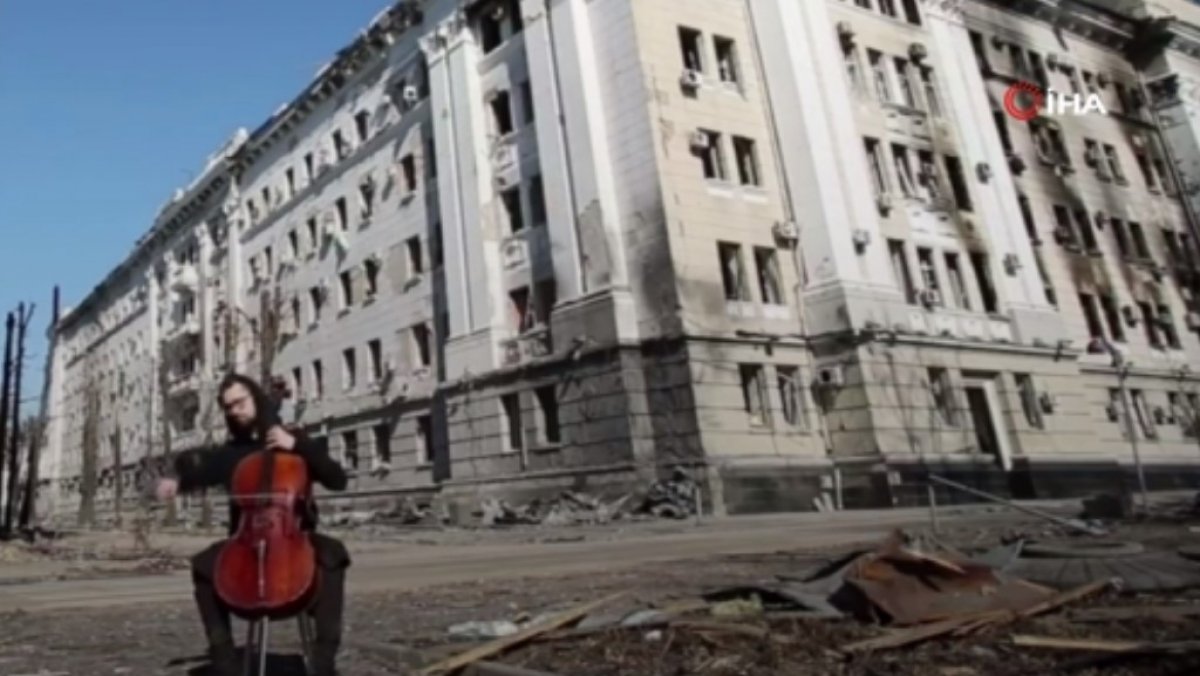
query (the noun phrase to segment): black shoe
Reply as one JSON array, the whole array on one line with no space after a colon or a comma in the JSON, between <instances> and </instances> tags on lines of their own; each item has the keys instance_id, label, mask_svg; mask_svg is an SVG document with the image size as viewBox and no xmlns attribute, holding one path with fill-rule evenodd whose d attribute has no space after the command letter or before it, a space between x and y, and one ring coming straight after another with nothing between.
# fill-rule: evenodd
<instances>
[{"instance_id":1,"label":"black shoe","mask_svg":"<svg viewBox=\"0 0 1200 676\"><path fill-rule=\"evenodd\" d=\"M237 657L236 649L232 646L219 646L217 647L210 647L209 651L210 673L214 676L242 676L243 669L241 664Z\"/></svg>"}]
</instances>

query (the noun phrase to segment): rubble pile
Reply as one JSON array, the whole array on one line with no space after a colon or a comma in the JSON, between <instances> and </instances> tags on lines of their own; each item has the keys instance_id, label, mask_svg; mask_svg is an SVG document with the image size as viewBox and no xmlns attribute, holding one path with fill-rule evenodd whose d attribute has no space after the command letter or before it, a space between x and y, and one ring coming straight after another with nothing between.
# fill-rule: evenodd
<instances>
[{"instance_id":1,"label":"rubble pile","mask_svg":"<svg viewBox=\"0 0 1200 676\"><path fill-rule=\"evenodd\" d=\"M708 674L939 673L965 675L1003 673L1056 673L1064 654L1087 666L1100 661L1136 662L1139 658L1173 656L1172 667L1200 666L1200 641L1191 640L1186 624L1200 616L1200 594L1171 598L1172 604L1149 604L1143 596L1132 600L1124 578L1107 576L1118 568L1100 566L1082 584L1038 584L1010 572L1021 557L1008 550L973 558L940 544L936 539L911 538L898 530L873 549L853 552L809 572L652 604L631 603L623 594L537 617L472 621L448 628L454 641L484 641L415 672L424 675L459 673L487 676L518 673L528 676L694 673ZM1088 544L1078 550L1111 550L1114 556L1135 555L1134 548ZM1174 587L1200 588L1200 566L1185 562L1175 572L1192 567L1195 577ZM1031 547L1034 553L1072 552L1070 545ZM912 664L913 654L929 654L946 664L940 673L927 658Z\"/></svg>"}]
</instances>

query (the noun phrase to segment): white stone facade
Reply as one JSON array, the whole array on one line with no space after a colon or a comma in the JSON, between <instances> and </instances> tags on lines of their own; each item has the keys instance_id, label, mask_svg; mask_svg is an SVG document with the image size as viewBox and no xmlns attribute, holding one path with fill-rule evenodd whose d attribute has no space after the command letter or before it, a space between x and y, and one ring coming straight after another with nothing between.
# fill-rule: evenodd
<instances>
[{"instance_id":1,"label":"white stone facade","mask_svg":"<svg viewBox=\"0 0 1200 676\"><path fill-rule=\"evenodd\" d=\"M905 503L925 470L979 476L999 491L1043 495L1123 481L1133 456L1112 396L1126 385L1136 414L1139 452L1159 484L1187 482L1200 459L1193 418L1200 413L1198 282L1197 205L1181 199L1200 178L1200 130L1194 126L1200 21L1187 3L1081 3L1067 14L1050 2L894 0L428 0L388 8L300 94L252 133L236 137L164 211L131 256L58 326L52 351L51 430L41 472L46 510L73 510L78 494L86 382L104 390L99 469L112 467L111 430L120 430L125 465L163 450L161 414L171 420L171 450L202 444L221 423L212 413L212 386L226 369L273 374L289 386L284 417L324 436L355 474L354 491L411 491L465 504L481 491L517 493L648 480L669 466L686 465L705 476L709 503L718 511L811 508L811 498L835 487L847 505ZM1020 79L1099 96L1112 114L1021 123L998 112L1008 87ZM171 364L165 399L154 376L161 359Z\"/></svg>"}]
</instances>

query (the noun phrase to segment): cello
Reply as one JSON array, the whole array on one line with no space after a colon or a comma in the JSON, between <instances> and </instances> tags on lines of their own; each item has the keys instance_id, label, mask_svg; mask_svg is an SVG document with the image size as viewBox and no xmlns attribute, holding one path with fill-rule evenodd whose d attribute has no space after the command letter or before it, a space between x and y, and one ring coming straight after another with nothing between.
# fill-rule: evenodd
<instances>
[{"instance_id":1,"label":"cello","mask_svg":"<svg viewBox=\"0 0 1200 676\"><path fill-rule=\"evenodd\" d=\"M314 599L319 583L315 549L302 524L298 505L312 503L312 487L306 461L296 454L264 448L243 458L235 468L229 497L238 507L240 514L236 531L221 548L215 566L214 581L216 593L234 614L248 621L285 619L304 611ZM260 411L258 438L265 441L267 431L280 423L277 399L264 411Z\"/></svg>"}]
</instances>

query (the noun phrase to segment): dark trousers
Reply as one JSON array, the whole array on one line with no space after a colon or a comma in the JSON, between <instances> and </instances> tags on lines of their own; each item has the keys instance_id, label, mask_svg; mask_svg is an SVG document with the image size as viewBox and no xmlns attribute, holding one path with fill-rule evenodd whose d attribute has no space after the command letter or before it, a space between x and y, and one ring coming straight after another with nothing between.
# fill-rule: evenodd
<instances>
[{"instance_id":1,"label":"dark trousers","mask_svg":"<svg viewBox=\"0 0 1200 676\"><path fill-rule=\"evenodd\" d=\"M314 658L318 673L331 673L342 636L345 570L350 564L349 553L339 540L313 532L311 536L316 554L320 580L316 597L308 612L313 617L315 633ZM218 555L224 542L218 542L192 557L192 574L195 598L211 651L215 657L227 658L233 654L234 646L230 612L217 595L213 579Z\"/></svg>"}]
</instances>

